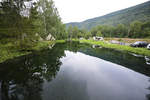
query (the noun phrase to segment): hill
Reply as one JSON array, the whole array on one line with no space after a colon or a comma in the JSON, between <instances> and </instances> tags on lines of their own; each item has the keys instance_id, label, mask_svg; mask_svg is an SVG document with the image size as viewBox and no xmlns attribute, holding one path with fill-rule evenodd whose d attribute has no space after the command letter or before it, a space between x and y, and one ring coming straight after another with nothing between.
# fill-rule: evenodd
<instances>
[{"instance_id":1,"label":"hill","mask_svg":"<svg viewBox=\"0 0 150 100\"><path fill-rule=\"evenodd\" d=\"M90 29L95 26L100 25L112 25L114 26L118 24L123 24L128 25L132 22L136 20L144 22L145 21L146 21L150 20L150 1L143 3L129 8L118 11L102 16L86 20L82 22L79 22L67 23L66 26L73 25L71 26L76 26L81 29Z\"/></svg>"}]
</instances>

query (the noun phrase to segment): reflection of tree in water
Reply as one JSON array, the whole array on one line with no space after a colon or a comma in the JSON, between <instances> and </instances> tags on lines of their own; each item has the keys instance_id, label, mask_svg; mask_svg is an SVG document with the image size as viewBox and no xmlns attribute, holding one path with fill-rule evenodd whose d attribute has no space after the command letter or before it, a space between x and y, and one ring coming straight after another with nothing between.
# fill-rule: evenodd
<instances>
[{"instance_id":1,"label":"reflection of tree in water","mask_svg":"<svg viewBox=\"0 0 150 100\"><path fill-rule=\"evenodd\" d=\"M20 83L8 81L2 81L1 86L2 98L1 96L2 100L36 100L34 99L39 100L41 100L41 96L40 91L42 90L41 86L42 88L42 80L39 78L36 79L36 77L34 80L28 79L30 80L26 80L26 82Z\"/></svg>"},{"instance_id":2,"label":"reflection of tree in water","mask_svg":"<svg viewBox=\"0 0 150 100\"><path fill-rule=\"evenodd\" d=\"M150 66L146 63L144 63L150 61L148 57L137 57L130 54L126 52L123 52L110 49L104 48L100 48L102 49L97 48L91 49L93 48L89 48L87 49L82 49L81 52L86 54L89 55L94 56L107 61L117 64L124 66L139 73L141 73L149 77L150 77ZM147 99L148 100L150 100L150 94L148 94L146 95ZM150 87L147 89L150 90Z\"/></svg>"},{"instance_id":3,"label":"reflection of tree in water","mask_svg":"<svg viewBox=\"0 0 150 100\"><path fill-rule=\"evenodd\" d=\"M78 43L66 43L62 44L57 44L50 50L44 50L35 54L30 55L22 57L17 58L13 60L8 61L1 64L0 65L0 98L3 100L39 100L43 99L41 97L42 85L44 81L44 80L51 81L56 76L58 71L59 71L61 63L59 59L64 56L65 56L64 51L65 50L70 50L74 52L77 52L80 47L83 47L77 44L80 44Z\"/></svg>"},{"instance_id":4,"label":"reflection of tree in water","mask_svg":"<svg viewBox=\"0 0 150 100\"><path fill-rule=\"evenodd\" d=\"M61 63L59 60L60 57L65 56L64 54L64 50L65 48L58 49L58 46L60 45L56 45L52 50L45 50L36 54L31 55L23 57L22 57L0 64L0 82L1 88L0 86L1 92L1 96L0 94L2 100L41 100L41 96L40 92L42 91L42 84L44 80L48 80L49 81L53 79L56 75L60 68Z\"/></svg>"},{"instance_id":5,"label":"reflection of tree in water","mask_svg":"<svg viewBox=\"0 0 150 100\"><path fill-rule=\"evenodd\" d=\"M38 76L33 75L33 74L28 67L33 67L31 66L26 66L20 63L18 64L13 63L12 65L2 66L3 68L0 68L1 70L0 71L1 89L2 97L1 95L2 100L21 100L19 99L28 100L26 99L30 100L34 98L34 97L38 97L39 99L40 100L41 97L40 96L41 84L43 80ZM4 68L5 66L7 68Z\"/></svg>"},{"instance_id":6,"label":"reflection of tree in water","mask_svg":"<svg viewBox=\"0 0 150 100\"><path fill-rule=\"evenodd\" d=\"M110 49L102 48L103 49L95 48L97 49L92 49L84 50L80 51L82 52L89 55L94 56L107 61L117 64L124 66L127 68L131 69L135 71L143 74L150 77L150 71L149 64L148 66L145 62L145 58L143 57L136 57L132 55L125 52L118 51Z\"/></svg>"}]
</instances>

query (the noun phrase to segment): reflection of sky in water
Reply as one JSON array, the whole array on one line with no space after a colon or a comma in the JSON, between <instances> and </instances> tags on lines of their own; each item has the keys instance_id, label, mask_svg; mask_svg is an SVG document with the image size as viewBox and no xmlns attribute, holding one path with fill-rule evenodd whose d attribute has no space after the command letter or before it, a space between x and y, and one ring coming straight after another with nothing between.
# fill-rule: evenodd
<instances>
[{"instance_id":1,"label":"reflection of sky in water","mask_svg":"<svg viewBox=\"0 0 150 100\"><path fill-rule=\"evenodd\" d=\"M59 60L63 63L59 72L57 76L54 80L49 83L50 82L45 82L44 87L44 92L43 97L46 99L51 98L57 100L146 100L146 94L149 94L149 91L147 89L149 86L149 77L146 76L131 70L119 65L115 64L109 62L95 57L89 56L79 52L75 53L69 51L65 51L66 56Z\"/></svg>"}]
</instances>

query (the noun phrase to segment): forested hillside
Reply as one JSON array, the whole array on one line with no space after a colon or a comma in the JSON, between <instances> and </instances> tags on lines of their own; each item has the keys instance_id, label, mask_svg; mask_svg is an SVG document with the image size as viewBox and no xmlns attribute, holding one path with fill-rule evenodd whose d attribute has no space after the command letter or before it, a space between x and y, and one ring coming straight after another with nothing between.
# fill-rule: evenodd
<instances>
[{"instance_id":1,"label":"forested hillside","mask_svg":"<svg viewBox=\"0 0 150 100\"><path fill-rule=\"evenodd\" d=\"M109 25L114 26L119 24L123 24L128 25L132 22L135 21L140 21L144 22L150 20L150 1L146 2L142 4L132 7L118 11L102 16L95 18L91 19L78 23L74 22L76 23L70 23L66 24L67 26L72 25L72 26L76 26L81 29L81 28L84 29L88 29L88 30L98 25Z\"/></svg>"}]
</instances>

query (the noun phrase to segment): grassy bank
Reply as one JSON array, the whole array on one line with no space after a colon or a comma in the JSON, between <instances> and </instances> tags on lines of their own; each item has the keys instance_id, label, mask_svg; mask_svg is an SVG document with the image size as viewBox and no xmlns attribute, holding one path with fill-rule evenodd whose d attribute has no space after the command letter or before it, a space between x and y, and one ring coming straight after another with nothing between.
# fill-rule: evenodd
<instances>
[{"instance_id":1,"label":"grassy bank","mask_svg":"<svg viewBox=\"0 0 150 100\"><path fill-rule=\"evenodd\" d=\"M32 48L31 47L29 51L23 51L17 48L13 43L1 44L0 45L0 63L1 63L9 59L13 59L13 58L29 54L36 51L39 51L46 48L50 45L56 42L48 41L43 41L41 42L37 42Z\"/></svg>"},{"instance_id":2,"label":"grassy bank","mask_svg":"<svg viewBox=\"0 0 150 100\"><path fill-rule=\"evenodd\" d=\"M63 43L66 41L64 40L57 40L55 41L44 41L36 43L36 45L29 49L31 50L27 51L22 51L18 49L15 45L11 43L5 44L0 44L0 63L1 63L7 60L16 58L17 57L30 54L31 53L42 50L49 47L51 45L57 43ZM128 46L120 45L116 44L112 44L105 42L101 41L87 40L81 40L73 39L73 41L80 41L82 43L86 43L90 44L99 45L105 48L109 48L117 50L126 51L124 52L129 52L142 55L146 56L150 56L150 50L148 50L145 48L135 48Z\"/></svg>"},{"instance_id":3,"label":"grassy bank","mask_svg":"<svg viewBox=\"0 0 150 100\"><path fill-rule=\"evenodd\" d=\"M47 48L52 47L50 46L56 43L63 43L67 40L57 40L55 41L41 41L36 43L33 47L29 48L29 50L22 50L12 43L10 42L11 43L1 44L0 42L0 63L7 61L5 60L13 59L17 57L18 57L30 54L34 52L40 51Z\"/></svg>"},{"instance_id":4,"label":"grassy bank","mask_svg":"<svg viewBox=\"0 0 150 100\"><path fill-rule=\"evenodd\" d=\"M128 43L133 43L137 41L145 41L149 43L150 43L150 39L142 39L134 38L136 39L130 38L105 38L106 41L116 40L117 41Z\"/></svg>"},{"instance_id":5,"label":"grassy bank","mask_svg":"<svg viewBox=\"0 0 150 100\"><path fill-rule=\"evenodd\" d=\"M129 52L137 54L146 56L150 56L150 50L148 50L145 48L135 48L128 46L120 45L116 44L112 44L105 42L100 41L88 40L78 40L82 43L86 43L90 44L99 45L106 48L111 48L112 49L119 50L127 52Z\"/></svg>"}]
</instances>

